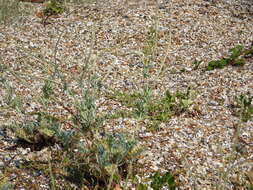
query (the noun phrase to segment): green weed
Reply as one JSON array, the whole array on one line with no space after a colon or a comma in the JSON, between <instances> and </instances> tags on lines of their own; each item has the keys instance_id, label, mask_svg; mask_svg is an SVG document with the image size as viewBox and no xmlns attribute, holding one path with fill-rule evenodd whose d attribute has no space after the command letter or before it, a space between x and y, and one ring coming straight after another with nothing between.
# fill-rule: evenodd
<instances>
[{"instance_id":1,"label":"green weed","mask_svg":"<svg viewBox=\"0 0 253 190\"><path fill-rule=\"evenodd\" d=\"M184 92L178 91L173 94L168 90L165 93L161 98L152 96L152 92L150 88L145 87L142 92L136 92L131 94L120 92L116 92L109 97L118 101L123 105L129 108L131 108L132 112L128 111L128 116L139 118L148 119L152 121L159 121L163 122L167 121L174 115L178 115L186 111L193 103L194 91L189 88Z\"/></svg>"},{"instance_id":2,"label":"green weed","mask_svg":"<svg viewBox=\"0 0 253 190\"><path fill-rule=\"evenodd\" d=\"M156 172L151 178L152 179L151 186L154 190L159 190L163 187L165 186L168 187L169 190L174 190L176 189L176 185L173 175L171 175L168 171L166 174L162 175L160 173Z\"/></svg>"},{"instance_id":3,"label":"green weed","mask_svg":"<svg viewBox=\"0 0 253 190\"><path fill-rule=\"evenodd\" d=\"M45 10L44 8L43 12L45 16L57 15L63 13L65 9L64 6L63 1L61 0L51 0L47 2L46 5Z\"/></svg>"},{"instance_id":4,"label":"green weed","mask_svg":"<svg viewBox=\"0 0 253 190\"><path fill-rule=\"evenodd\" d=\"M207 70L221 69L225 67L229 62L229 60L227 59L222 58L222 59L209 62L208 65Z\"/></svg>"},{"instance_id":5,"label":"green weed","mask_svg":"<svg viewBox=\"0 0 253 190\"><path fill-rule=\"evenodd\" d=\"M247 49L240 45L239 45L231 49L230 50L230 56L227 58L222 58L219 60L211 61L208 63L207 70L221 69L228 65L237 66L243 66L245 63L246 58L252 57L253 55L253 46Z\"/></svg>"},{"instance_id":6,"label":"green weed","mask_svg":"<svg viewBox=\"0 0 253 190\"><path fill-rule=\"evenodd\" d=\"M107 134L99 139L94 139L91 146L86 144L85 142L79 143L77 147L78 151L69 150L66 156L68 160L65 166L65 171L66 169L68 175L65 177L76 184L80 187L84 185L90 188L95 187L99 187L101 190L109 184L115 183L119 183L122 177L126 176L127 172L127 166L134 157L139 154L139 150L135 149L136 144L136 140L131 140L124 135L120 134Z\"/></svg>"}]
</instances>

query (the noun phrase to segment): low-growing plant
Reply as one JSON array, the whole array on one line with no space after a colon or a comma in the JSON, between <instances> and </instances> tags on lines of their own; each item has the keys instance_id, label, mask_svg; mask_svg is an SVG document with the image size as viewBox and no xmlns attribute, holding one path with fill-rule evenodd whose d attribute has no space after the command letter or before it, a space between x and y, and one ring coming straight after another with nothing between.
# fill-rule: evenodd
<instances>
[{"instance_id":1,"label":"low-growing plant","mask_svg":"<svg viewBox=\"0 0 253 190\"><path fill-rule=\"evenodd\" d=\"M207 70L221 69L225 67L228 63L229 60L224 58L221 58L223 59L212 61L211 60L208 64Z\"/></svg>"},{"instance_id":2,"label":"low-growing plant","mask_svg":"<svg viewBox=\"0 0 253 190\"><path fill-rule=\"evenodd\" d=\"M22 111L18 113L26 118L22 122L14 123L12 128L18 140L17 145L28 147L33 151L38 151L46 147L53 147L57 144L61 149L54 150L50 162L50 170L45 168L44 172L48 174L52 180L52 187L57 188L57 180L65 179L65 185L73 183L79 188L100 189L111 189L128 175L128 167L129 163L134 164L138 154L141 152L142 148L138 146L138 142L134 138L121 133L109 133L103 130L102 124L106 121L107 115L98 112L96 101L99 97L102 85L99 79L92 71L88 73L89 66L88 62L82 69L83 72L79 75L76 81L77 83L78 93L66 85L62 79L62 84L54 81L58 78L63 79L59 70L57 71L58 75L48 76L44 78L44 84L41 88L41 95L34 97L33 101L40 105L40 109L30 112ZM5 103L11 109L18 111L17 107L22 107L22 105L12 104L16 96L15 91L8 82L8 75L3 74L2 86L6 89ZM73 106L66 106L66 103L57 100L57 86L60 86L62 92L73 101L67 103ZM62 107L63 111L67 112L69 116L56 116L50 111L55 104L57 104ZM9 67L4 71L12 73ZM68 124L68 130L63 126ZM25 84L24 79L18 78ZM20 104L26 101L24 97L23 99ZM55 65L54 69L59 69ZM14 74L18 77L18 72Z\"/></svg>"},{"instance_id":3,"label":"low-growing plant","mask_svg":"<svg viewBox=\"0 0 253 190\"><path fill-rule=\"evenodd\" d=\"M168 172L163 175L159 174L161 173L156 172L151 178L152 179L151 186L153 189L154 190L160 190L161 188L166 186L169 190L174 190L176 189L176 185L174 177Z\"/></svg>"},{"instance_id":4,"label":"low-growing plant","mask_svg":"<svg viewBox=\"0 0 253 190\"><path fill-rule=\"evenodd\" d=\"M127 174L127 170L128 164L134 160L140 152L141 148L137 146L137 141L123 134L118 133L116 134L101 133L101 121L103 120L97 113L95 101L97 96L98 84L95 78L91 78L90 88L82 89L82 98L80 101L76 101L75 106L76 112L72 111L66 108L72 116L72 130L65 130L61 128L63 121L49 113L39 112L33 112L29 114L37 117L33 121L20 124L12 125L17 138L33 150L41 150L43 147L50 146L57 144L62 147L62 151L66 152L65 157L53 157L52 160L58 160L57 162L52 161L53 168L61 168L62 173L66 173L65 178L81 187L85 186L91 189L95 188L102 189L106 186L113 186L113 184L119 183ZM43 98L50 100L51 95L54 90L48 83L45 83L43 90ZM64 158L65 162L64 167L58 166L59 160L63 160ZM54 174L54 169L51 170Z\"/></svg>"},{"instance_id":5,"label":"low-growing plant","mask_svg":"<svg viewBox=\"0 0 253 190\"><path fill-rule=\"evenodd\" d=\"M91 146L86 144L85 142L79 143L77 152L72 151L68 151L67 157L70 160L65 167L69 175L65 176L72 181L74 180L76 184L80 185L84 185L90 188L99 187L99 189L104 189L108 184L111 188L114 184L118 184L127 175L128 171L127 172L129 162L133 160L139 153L139 149L136 149L136 140L131 140L122 134L107 134L99 139L94 139Z\"/></svg>"},{"instance_id":6,"label":"low-growing plant","mask_svg":"<svg viewBox=\"0 0 253 190\"><path fill-rule=\"evenodd\" d=\"M40 14L39 12L38 14L40 18L41 16L42 20L42 24L45 26L47 23L48 25L48 20L51 16L55 16L63 13L65 10L66 9L64 4L63 0L48 0L50 1L46 1L45 6L45 7Z\"/></svg>"},{"instance_id":7,"label":"low-growing plant","mask_svg":"<svg viewBox=\"0 0 253 190\"><path fill-rule=\"evenodd\" d=\"M57 15L63 13L65 8L64 7L63 0L51 0L47 2L46 1L46 5L43 11L44 15L46 16Z\"/></svg>"},{"instance_id":8,"label":"low-growing plant","mask_svg":"<svg viewBox=\"0 0 253 190\"><path fill-rule=\"evenodd\" d=\"M141 118L148 119L152 121L168 121L171 116L180 114L186 111L193 104L194 92L192 89L188 88L186 92L178 91L173 94L168 90L165 93L161 98L152 96L152 91L148 88L144 88L142 92L137 92L129 94L122 92L116 92L112 95L109 96L109 97L118 101L123 105L132 109L129 109L133 111L128 111L127 115L129 116Z\"/></svg>"},{"instance_id":9,"label":"low-growing plant","mask_svg":"<svg viewBox=\"0 0 253 190\"><path fill-rule=\"evenodd\" d=\"M244 48L243 46L239 45L231 49L230 50L230 56L227 58L222 58L219 60L210 61L208 64L207 69L208 70L221 69L228 65L237 66L241 66L245 64L245 59L253 56L253 46L252 46L248 48Z\"/></svg>"},{"instance_id":10,"label":"low-growing plant","mask_svg":"<svg viewBox=\"0 0 253 190\"><path fill-rule=\"evenodd\" d=\"M18 139L19 143L23 143L24 146L29 147L33 150L40 150L45 147L54 145L57 141L56 136L55 138L55 133L54 129L58 128L59 123L57 118L54 117L49 114L41 112L37 112L39 113L34 113L32 114L37 115L37 119L33 121L27 121L26 123L16 124L12 125L11 127L13 130L15 134Z\"/></svg>"}]
</instances>

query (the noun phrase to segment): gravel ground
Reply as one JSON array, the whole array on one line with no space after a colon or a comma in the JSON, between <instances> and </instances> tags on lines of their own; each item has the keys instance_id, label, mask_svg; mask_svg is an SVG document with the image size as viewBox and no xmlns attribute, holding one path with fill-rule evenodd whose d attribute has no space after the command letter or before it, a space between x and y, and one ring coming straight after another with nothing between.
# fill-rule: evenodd
<instances>
[{"instance_id":1,"label":"gravel ground","mask_svg":"<svg viewBox=\"0 0 253 190\"><path fill-rule=\"evenodd\" d=\"M81 66L89 59L92 64L93 71L101 77L105 88L105 97L101 97L98 102L104 104L99 108L106 112L113 112L121 107L121 104L106 98L106 93L113 89L129 92L139 89L145 81L143 77L144 60L143 52L150 27L157 28L157 47L154 51L148 82L152 85L155 97L169 89L173 92L191 87L196 95L189 112L174 116L167 122L161 123L158 131L148 131L146 125L147 121L130 118L111 119L103 126L108 130L121 130L138 135L142 145L148 147L139 160L144 175L139 177L142 182L155 171L165 172L169 171L175 175L178 189L250 189L253 183L253 124L252 119L246 122L241 122L239 118L233 115L230 107L235 97L241 94L253 95L253 58L247 59L246 64L241 67L228 66L224 68L211 71L203 71L208 62L228 55L228 50L239 44L249 46L253 41L253 2L249 0L197 0L141 1L133 0L117 1L111 0L101 2L70 6L66 12L56 18L50 18L44 27L37 13L42 8L41 4L22 3L22 9L31 11L29 15L23 16L10 26L0 25L0 54L3 65L7 65L14 72L20 73L28 81L26 85L9 73L1 73L0 77L6 75L15 89L20 95L25 96L27 112L38 109L38 105L31 103L31 99L40 94L44 76L54 71L45 69L45 65L50 65L49 61L56 60L59 70L63 72L70 85L74 86L72 79L79 74ZM11 160L11 155L29 155L31 150L20 148L14 151L9 151L5 149L13 144L3 127L14 121L20 121L24 119L16 112L5 108L4 99L5 92L0 88L0 125L4 129L0 129L0 168L5 164L4 160L9 160L14 164L16 158ZM49 189L49 180L42 175L18 174L13 173L12 179L16 184L17 189L26 189L25 180L31 184L40 182L40 189ZM60 115L67 114L56 104L51 112ZM202 61L198 69L194 69L193 61ZM65 102L69 101L66 97L59 95L57 99ZM44 58L44 62L34 58L31 55ZM133 189L129 183L129 189Z\"/></svg>"}]
</instances>

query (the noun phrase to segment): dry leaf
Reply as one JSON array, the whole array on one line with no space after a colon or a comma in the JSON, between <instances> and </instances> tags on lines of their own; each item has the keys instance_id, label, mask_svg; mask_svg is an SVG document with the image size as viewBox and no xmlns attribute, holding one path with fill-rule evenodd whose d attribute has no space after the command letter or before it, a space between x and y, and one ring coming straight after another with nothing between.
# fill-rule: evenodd
<instances>
[{"instance_id":1,"label":"dry leaf","mask_svg":"<svg viewBox=\"0 0 253 190\"><path fill-rule=\"evenodd\" d=\"M41 11L40 11L36 13L36 16L40 18L44 18L45 16L43 12Z\"/></svg>"}]
</instances>

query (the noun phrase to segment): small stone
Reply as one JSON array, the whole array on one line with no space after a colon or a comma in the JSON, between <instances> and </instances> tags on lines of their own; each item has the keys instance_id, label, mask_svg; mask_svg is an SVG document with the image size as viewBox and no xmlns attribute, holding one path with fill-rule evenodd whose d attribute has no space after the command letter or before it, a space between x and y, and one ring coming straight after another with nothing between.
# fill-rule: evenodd
<instances>
[{"instance_id":1,"label":"small stone","mask_svg":"<svg viewBox=\"0 0 253 190\"><path fill-rule=\"evenodd\" d=\"M218 106L220 104L218 102L214 101L209 101L208 104L210 106Z\"/></svg>"}]
</instances>

